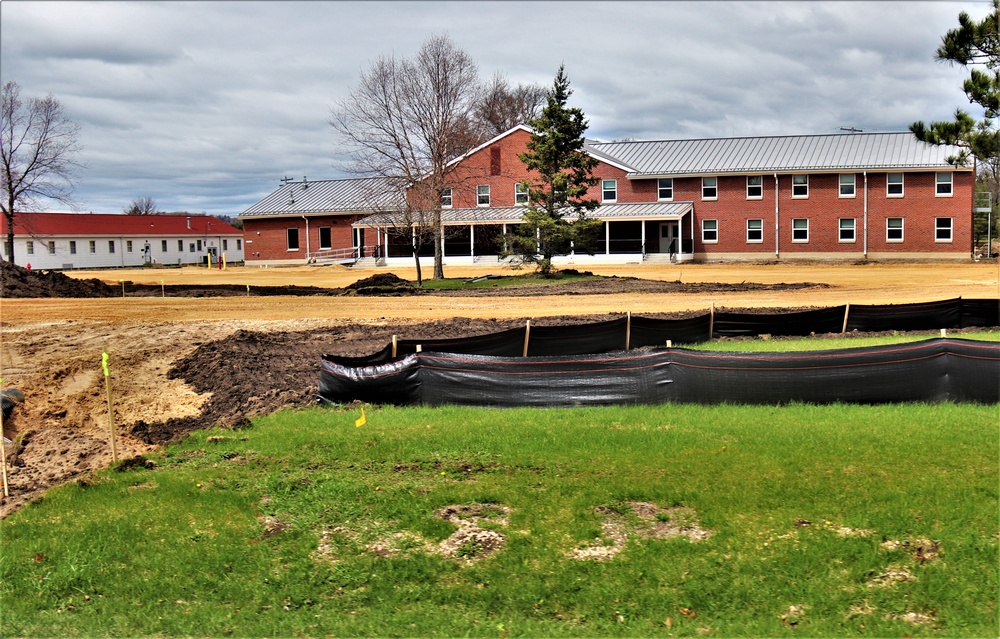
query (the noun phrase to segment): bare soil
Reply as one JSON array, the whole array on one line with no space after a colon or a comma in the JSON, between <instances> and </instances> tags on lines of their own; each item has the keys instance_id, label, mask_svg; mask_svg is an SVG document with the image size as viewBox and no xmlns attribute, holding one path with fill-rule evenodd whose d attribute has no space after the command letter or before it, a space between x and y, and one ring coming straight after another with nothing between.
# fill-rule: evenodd
<instances>
[{"instance_id":1,"label":"bare soil","mask_svg":"<svg viewBox=\"0 0 1000 639\"><path fill-rule=\"evenodd\" d=\"M907 303L959 297L1000 298L1000 269L995 261L963 264L641 265L587 267L603 278L589 282L431 294L412 287L413 269L354 270L344 267L232 268L222 271L200 268L146 269L61 273L24 270L2 263L0 288L0 373L4 387L18 387L26 396L4 423L11 495L0 502L0 516L6 516L53 486L86 477L111 463L107 387L100 363L102 350L109 353L110 386L119 459L134 457L203 427L238 428L256 416L315 402L322 354L363 355L379 350L392 338L452 338L493 332L523 325L561 325L605 320L628 311L652 317L678 317L704 312L709 307L736 310L824 307L849 302L857 304ZM475 277L512 272L496 267L446 268L448 277Z\"/></svg>"}]
</instances>

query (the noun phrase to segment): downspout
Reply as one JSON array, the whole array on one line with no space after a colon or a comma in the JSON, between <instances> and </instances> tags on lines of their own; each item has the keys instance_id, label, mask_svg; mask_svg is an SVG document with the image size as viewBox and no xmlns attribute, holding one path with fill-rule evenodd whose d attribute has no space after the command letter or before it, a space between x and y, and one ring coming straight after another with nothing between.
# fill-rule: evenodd
<instances>
[{"instance_id":1,"label":"downspout","mask_svg":"<svg viewBox=\"0 0 1000 639\"><path fill-rule=\"evenodd\" d=\"M866 169L863 173L864 192L863 219L863 255L866 260L868 256L868 191L867 172Z\"/></svg>"},{"instance_id":2,"label":"downspout","mask_svg":"<svg viewBox=\"0 0 1000 639\"><path fill-rule=\"evenodd\" d=\"M775 188L775 253L776 259L780 259L779 241L780 237L779 214L779 181L778 174L774 172Z\"/></svg>"},{"instance_id":3,"label":"downspout","mask_svg":"<svg viewBox=\"0 0 1000 639\"><path fill-rule=\"evenodd\" d=\"M306 263L309 264L310 252L310 247L309 226L307 217L304 215L300 215L305 222L306 248Z\"/></svg>"}]
</instances>

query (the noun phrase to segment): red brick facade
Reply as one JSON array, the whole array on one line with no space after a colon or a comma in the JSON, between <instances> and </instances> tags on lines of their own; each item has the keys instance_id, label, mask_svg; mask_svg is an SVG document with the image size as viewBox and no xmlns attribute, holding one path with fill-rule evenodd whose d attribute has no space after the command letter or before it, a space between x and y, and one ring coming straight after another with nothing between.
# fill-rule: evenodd
<instances>
[{"instance_id":1,"label":"red brick facade","mask_svg":"<svg viewBox=\"0 0 1000 639\"><path fill-rule=\"evenodd\" d=\"M243 230L245 241L245 259L249 262L256 261L307 260L307 251L313 253L328 249L344 249L354 246L351 224L363 216L355 214L336 215L308 216L308 244L306 230L306 220L302 217L268 217L244 219ZM297 229L298 248L288 248L288 229ZM329 246L321 245L321 229L329 229Z\"/></svg>"}]
</instances>

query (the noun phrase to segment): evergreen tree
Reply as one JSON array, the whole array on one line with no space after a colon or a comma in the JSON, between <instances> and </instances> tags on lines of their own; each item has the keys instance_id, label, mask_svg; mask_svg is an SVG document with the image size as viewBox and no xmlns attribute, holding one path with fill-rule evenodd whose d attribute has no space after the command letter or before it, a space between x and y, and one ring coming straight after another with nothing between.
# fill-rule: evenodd
<instances>
[{"instance_id":1,"label":"evergreen tree","mask_svg":"<svg viewBox=\"0 0 1000 639\"><path fill-rule=\"evenodd\" d=\"M524 224L518 225L514 233L508 235L507 247L504 254L513 256L518 263L535 263L543 275L550 275L553 256L566 254L573 250L592 254L604 223L586 214L599 206L598 200L585 198L589 189L599 181L592 173L599 162L584 151L584 136L588 123L580 109L567 107L567 100L572 93L564 66L560 66L541 116L528 122L533 131L525 153L520 154L519 158L534 176L525 183L528 194L528 205L523 216Z\"/></svg>"}]
</instances>

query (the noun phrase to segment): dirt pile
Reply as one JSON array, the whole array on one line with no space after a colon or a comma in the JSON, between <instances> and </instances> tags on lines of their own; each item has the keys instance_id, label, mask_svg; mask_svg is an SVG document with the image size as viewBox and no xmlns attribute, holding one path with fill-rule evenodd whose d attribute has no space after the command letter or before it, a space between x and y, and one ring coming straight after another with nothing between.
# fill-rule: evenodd
<instances>
[{"instance_id":1,"label":"dirt pile","mask_svg":"<svg viewBox=\"0 0 1000 639\"><path fill-rule=\"evenodd\" d=\"M50 271L30 270L6 261L0 261L0 297L17 298L95 298L112 297L122 294L118 290L97 279L83 280L69 277L58 271Z\"/></svg>"},{"instance_id":2,"label":"dirt pile","mask_svg":"<svg viewBox=\"0 0 1000 639\"><path fill-rule=\"evenodd\" d=\"M380 273L360 280L345 287L345 294L368 295L386 295L391 296L421 294L427 292L417 288L410 282L390 273Z\"/></svg>"}]
</instances>

